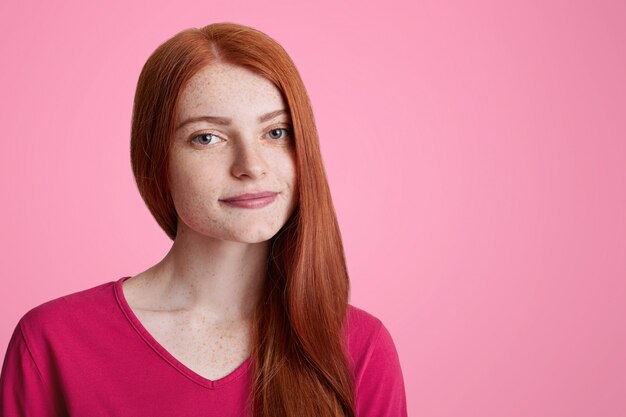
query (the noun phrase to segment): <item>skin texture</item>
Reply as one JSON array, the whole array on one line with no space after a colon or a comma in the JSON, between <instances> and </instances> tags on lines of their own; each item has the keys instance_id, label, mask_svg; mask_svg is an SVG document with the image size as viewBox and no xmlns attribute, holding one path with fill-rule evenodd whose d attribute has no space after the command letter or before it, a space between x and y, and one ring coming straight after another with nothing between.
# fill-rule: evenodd
<instances>
[{"instance_id":1,"label":"skin texture","mask_svg":"<svg viewBox=\"0 0 626 417\"><path fill-rule=\"evenodd\" d=\"M205 121L184 124L175 131L169 156L170 167L168 178L176 210L179 217L177 236L169 252L160 262L125 281L123 287L124 296L142 324L172 355L198 374L214 380L227 375L249 356L251 349L250 342L251 316L264 279L270 239L280 230L294 210L297 200L295 149L287 107L278 89L269 81L245 68L216 62L195 74L183 90L177 113L177 127L188 119L203 116L218 116L232 119L228 126ZM261 191L279 192L275 201L268 206L252 209L233 208L218 200L240 194ZM287 113L263 122L258 121L260 116L283 108Z\"/></svg>"},{"instance_id":2,"label":"skin texture","mask_svg":"<svg viewBox=\"0 0 626 417\"><path fill-rule=\"evenodd\" d=\"M184 224L195 232L216 239L250 243L264 242L273 237L286 221L292 210L295 179L295 167L293 141L290 133L273 129L290 128L285 115L261 124L257 121L258 116L279 109L286 109L279 92L269 81L242 68L219 65L210 67L194 77L184 91L180 111L179 122L193 117L205 115L224 116L234 118L231 126L212 125L204 120L182 126L177 132L170 156L170 184L177 212ZM266 191L280 191L277 201L262 209L242 209L229 207L217 200L248 192ZM202 136L192 141L192 136L211 133L217 136Z\"/></svg>"}]
</instances>

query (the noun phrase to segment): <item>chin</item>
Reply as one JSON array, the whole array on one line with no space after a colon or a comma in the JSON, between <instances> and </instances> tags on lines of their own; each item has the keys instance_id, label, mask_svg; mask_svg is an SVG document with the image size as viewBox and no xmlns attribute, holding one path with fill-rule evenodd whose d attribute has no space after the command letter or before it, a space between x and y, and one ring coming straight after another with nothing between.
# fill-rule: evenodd
<instances>
[{"instance_id":1,"label":"chin","mask_svg":"<svg viewBox=\"0 0 626 417\"><path fill-rule=\"evenodd\" d=\"M229 240L244 243L254 244L255 243L261 243L267 241L271 239L277 234L279 229L273 230L254 230L248 229L239 233L235 233L226 240Z\"/></svg>"}]
</instances>

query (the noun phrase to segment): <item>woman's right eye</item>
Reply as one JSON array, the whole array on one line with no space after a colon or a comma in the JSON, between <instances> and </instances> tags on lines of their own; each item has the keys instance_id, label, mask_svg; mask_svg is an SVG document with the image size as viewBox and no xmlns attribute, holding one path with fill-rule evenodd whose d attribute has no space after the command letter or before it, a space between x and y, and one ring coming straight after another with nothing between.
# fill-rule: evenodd
<instances>
[{"instance_id":1,"label":"woman's right eye","mask_svg":"<svg viewBox=\"0 0 626 417\"><path fill-rule=\"evenodd\" d=\"M218 139L220 138L216 135L211 133L206 133L194 137L193 136L192 141L201 145L207 145L211 144L212 139Z\"/></svg>"}]
</instances>

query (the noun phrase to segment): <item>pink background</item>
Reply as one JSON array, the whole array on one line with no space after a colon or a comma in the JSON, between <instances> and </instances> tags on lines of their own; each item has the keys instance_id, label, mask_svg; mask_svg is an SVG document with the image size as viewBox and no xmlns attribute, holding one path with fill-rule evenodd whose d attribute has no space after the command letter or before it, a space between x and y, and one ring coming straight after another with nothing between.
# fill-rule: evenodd
<instances>
[{"instance_id":1,"label":"pink background","mask_svg":"<svg viewBox=\"0 0 626 417\"><path fill-rule=\"evenodd\" d=\"M0 347L5 349L14 326L25 312L44 301L139 272L161 259L171 244L146 209L136 189L129 162L129 128L135 83L145 59L160 43L183 28L230 20L256 27L278 40L293 57L309 90L319 128L322 151L345 244L352 283L352 303L380 317L393 334L404 370L410 416L626 416L626 3L622 1L377 1L274 1L100 2L41 2L5 0L0 3L0 129L1 244Z\"/></svg>"}]
</instances>

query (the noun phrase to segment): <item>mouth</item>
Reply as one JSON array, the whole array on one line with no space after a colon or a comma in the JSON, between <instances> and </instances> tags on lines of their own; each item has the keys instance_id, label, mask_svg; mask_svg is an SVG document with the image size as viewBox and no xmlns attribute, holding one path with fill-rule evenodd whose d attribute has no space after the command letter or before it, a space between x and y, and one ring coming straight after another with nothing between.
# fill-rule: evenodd
<instances>
[{"instance_id":1,"label":"mouth","mask_svg":"<svg viewBox=\"0 0 626 417\"><path fill-rule=\"evenodd\" d=\"M267 191L256 193L248 193L222 199L219 201L225 202L229 202L244 201L260 199L272 199L279 193Z\"/></svg>"},{"instance_id":2,"label":"mouth","mask_svg":"<svg viewBox=\"0 0 626 417\"><path fill-rule=\"evenodd\" d=\"M234 208L249 209L255 209L264 207L274 202L278 194L279 193L266 193L246 194L238 196L224 200L219 201L224 204Z\"/></svg>"}]
</instances>

